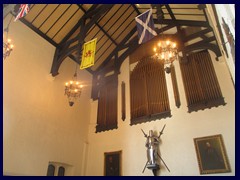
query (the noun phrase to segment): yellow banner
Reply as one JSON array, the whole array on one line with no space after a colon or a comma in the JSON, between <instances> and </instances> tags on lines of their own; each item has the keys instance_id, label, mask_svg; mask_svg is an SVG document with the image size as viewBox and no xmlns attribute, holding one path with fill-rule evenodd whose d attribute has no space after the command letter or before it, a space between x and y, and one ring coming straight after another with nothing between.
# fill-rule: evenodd
<instances>
[{"instance_id":1,"label":"yellow banner","mask_svg":"<svg viewBox=\"0 0 240 180\"><path fill-rule=\"evenodd\" d=\"M93 65L94 65L95 55L96 48L97 38L94 39L88 42L84 43L83 51L82 55L82 59L80 67L80 69L84 69L89 67Z\"/></svg>"}]
</instances>

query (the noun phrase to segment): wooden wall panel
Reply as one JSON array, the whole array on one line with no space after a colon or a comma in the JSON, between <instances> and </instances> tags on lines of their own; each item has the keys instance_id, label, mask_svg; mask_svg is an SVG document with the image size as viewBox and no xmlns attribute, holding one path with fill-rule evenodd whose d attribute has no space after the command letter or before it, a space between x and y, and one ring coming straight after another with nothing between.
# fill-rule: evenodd
<instances>
[{"instance_id":1,"label":"wooden wall panel","mask_svg":"<svg viewBox=\"0 0 240 180\"><path fill-rule=\"evenodd\" d=\"M210 55L205 49L204 51L192 54L187 57L188 59L187 63L180 63L180 67L182 75L185 92L187 100L188 108L188 112L196 111L200 109L210 108L216 106L223 105L227 104L224 101L214 68Z\"/></svg>"},{"instance_id":2,"label":"wooden wall panel","mask_svg":"<svg viewBox=\"0 0 240 180\"><path fill-rule=\"evenodd\" d=\"M112 76L102 78L102 80L99 89L98 108L97 121L96 132L99 132L117 128L117 87L118 83L117 79L117 75L113 74L115 75L110 75Z\"/></svg>"},{"instance_id":3,"label":"wooden wall panel","mask_svg":"<svg viewBox=\"0 0 240 180\"><path fill-rule=\"evenodd\" d=\"M137 63L134 69L131 73L130 78L130 85L131 107L131 125L143 122L159 119L170 116L170 108L166 83L164 67L161 63L151 58L145 58Z\"/></svg>"}]
</instances>

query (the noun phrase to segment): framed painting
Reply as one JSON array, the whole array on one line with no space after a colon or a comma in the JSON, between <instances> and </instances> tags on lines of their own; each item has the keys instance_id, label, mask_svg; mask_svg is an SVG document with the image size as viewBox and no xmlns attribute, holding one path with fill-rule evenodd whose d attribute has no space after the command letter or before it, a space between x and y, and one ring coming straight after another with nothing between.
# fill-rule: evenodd
<instances>
[{"instance_id":1,"label":"framed painting","mask_svg":"<svg viewBox=\"0 0 240 180\"><path fill-rule=\"evenodd\" d=\"M222 173L231 172L231 171L229 163L224 145L222 135L218 134L220 135L216 135L204 137L194 138L194 142L197 156L200 173L201 174L220 173Z\"/></svg>"},{"instance_id":2,"label":"framed painting","mask_svg":"<svg viewBox=\"0 0 240 180\"><path fill-rule=\"evenodd\" d=\"M121 176L121 157L122 151L116 151L114 152L105 152L104 155L104 176Z\"/></svg>"}]
</instances>

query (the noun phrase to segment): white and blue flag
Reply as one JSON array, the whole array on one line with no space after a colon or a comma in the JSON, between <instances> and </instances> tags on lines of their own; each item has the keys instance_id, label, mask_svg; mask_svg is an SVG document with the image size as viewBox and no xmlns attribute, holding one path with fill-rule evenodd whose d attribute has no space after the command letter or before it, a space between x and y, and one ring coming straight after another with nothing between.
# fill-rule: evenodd
<instances>
[{"instance_id":1,"label":"white and blue flag","mask_svg":"<svg viewBox=\"0 0 240 180\"><path fill-rule=\"evenodd\" d=\"M139 40L138 43L141 44L146 42L153 38L153 37L158 35L157 34L155 31L153 19L152 14L152 9L149 10L143 13L136 17L135 16L136 23L137 21L138 36Z\"/></svg>"}]
</instances>

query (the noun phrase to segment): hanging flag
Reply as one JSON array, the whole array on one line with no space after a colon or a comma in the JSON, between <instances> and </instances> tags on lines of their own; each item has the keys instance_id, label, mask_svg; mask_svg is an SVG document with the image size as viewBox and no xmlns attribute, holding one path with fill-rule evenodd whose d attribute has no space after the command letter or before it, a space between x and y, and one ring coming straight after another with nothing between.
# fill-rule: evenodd
<instances>
[{"instance_id":1,"label":"hanging flag","mask_svg":"<svg viewBox=\"0 0 240 180\"><path fill-rule=\"evenodd\" d=\"M152 9L149 10L143 13L136 17L135 16L136 23L137 21L138 36L139 40L138 43L141 44L146 42L153 38L153 37L158 35L157 34L155 31L153 19L152 14Z\"/></svg>"},{"instance_id":2,"label":"hanging flag","mask_svg":"<svg viewBox=\"0 0 240 180\"><path fill-rule=\"evenodd\" d=\"M16 21L26 15L29 11L30 4L21 4L19 10L19 11L14 21Z\"/></svg>"},{"instance_id":3,"label":"hanging flag","mask_svg":"<svg viewBox=\"0 0 240 180\"><path fill-rule=\"evenodd\" d=\"M95 54L96 48L97 38L94 39L90 41L85 43L83 48L82 59L80 67L80 69L84 69L89 67L93 65L94 65Z\"/></svg>"}]
</instances>

